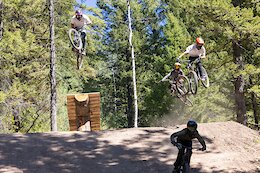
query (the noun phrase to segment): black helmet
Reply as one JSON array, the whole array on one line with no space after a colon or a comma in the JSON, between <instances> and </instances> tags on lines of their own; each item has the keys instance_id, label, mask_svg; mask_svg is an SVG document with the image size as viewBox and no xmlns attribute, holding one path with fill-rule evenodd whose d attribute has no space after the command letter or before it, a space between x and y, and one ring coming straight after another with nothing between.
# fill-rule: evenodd
<instances>
[{"instance_id":1,"label":"black helmet","mask_svg":"<svg viewBox=\"0 0 260 173\"><path fill-rule=\"evenodd\" d=\"M192 131L192 132L196 131L198 125L197 125L196 121L192 120L190 120L187 122L187 126L188 130Z\"/></svg>"}]
</instances>

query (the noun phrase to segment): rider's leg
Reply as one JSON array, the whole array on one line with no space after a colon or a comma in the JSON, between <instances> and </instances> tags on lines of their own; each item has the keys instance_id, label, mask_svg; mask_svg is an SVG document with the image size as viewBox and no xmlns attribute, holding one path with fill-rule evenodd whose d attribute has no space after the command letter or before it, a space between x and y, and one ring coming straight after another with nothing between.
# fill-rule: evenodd
<instances>
[{"instance_id":1,"label":"rider's leg","mask_svg":"<svg viewBox=\"0 0 260 173\"><path fill-rule=\"evenodd\" d=\"M191 157L192 153L192 151L193 150L189 149L187 151L187 158L186 158L189 164L190 164Z\"/></svg>"},{"instance_id":2,"label":"rider's leg","mask_svg":"<svg viewBox=\"0 0 260 173\"><path fill-rule=\"evenodd\" d=\"M86 30L82 30L81 34L82 44L82 53L84 54L85 53L86 39Z\"/></svg>"},{"instance_id":3,"label":"rider's leg","mask_svg":"<svg viewBox=\"0 0 260 173\"><path fill-rule=\"evenodd\" d=\"M204 75L202 69L202 65L201 61L198 61L197 65L199 70L200 76L202 80L205 80L205 73Z\"/></svg>"},{"instance_id":4,"label":"rider's leg","mask_svg":"<svg viewBox=\"0 0 260 173\"><path fill-rule=\"evenodd\" d=\"M174 164L174 169L178 169L180 166L182 162L182 158L184 153L184 148L180 149L178 153L177 158Z\"/></svg>"}]
</instances>

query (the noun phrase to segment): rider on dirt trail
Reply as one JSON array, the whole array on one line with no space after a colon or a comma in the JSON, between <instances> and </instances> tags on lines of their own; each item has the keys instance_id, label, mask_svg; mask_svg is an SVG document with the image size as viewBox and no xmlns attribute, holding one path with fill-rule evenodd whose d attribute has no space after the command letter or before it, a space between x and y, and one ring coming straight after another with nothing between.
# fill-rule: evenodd
<instances>
[{"instance_id":1,"label":"rider on dirt trail","mask_svg":"<svg viewBox=\"0 0 260 173\"><path fill-rule=\"evenodd\" d=\"M196 121L192 120L189 120L187 123L187 128L184 128L183 130L173 133L170 138L171 139L171 143L179 149L178 155L176 160L174 164L174 168L173 172L175 172L181 164L182 160L182 157L184 153L184 149L182 146L188 147L191 148L192 146L192 139L197 138L203 147L201 149L202 151L206 150L206 146L205 142L198 132L197 129L197 125ZM190 149L186 152L188 152L188 161L190 164L190 159L192 154L192 150Z\"/></svg>"}]
</instances>

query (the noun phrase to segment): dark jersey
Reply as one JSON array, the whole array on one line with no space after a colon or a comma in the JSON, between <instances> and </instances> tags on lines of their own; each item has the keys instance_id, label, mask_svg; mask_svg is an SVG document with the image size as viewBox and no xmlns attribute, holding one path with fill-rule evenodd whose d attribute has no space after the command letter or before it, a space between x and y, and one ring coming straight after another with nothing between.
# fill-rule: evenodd
<instances>
[{"instance_id":1,"label":"dark jersey","mask_svg":"<svg viewBox=\"0 0 260 173\"><path fill-rule=\"evenodd\" d=\"M179 70L173 69L170 76L173 81L176 81L177 77L184 74L183 73L183 72L180 68Z\"/></svg>"},{"instance_id":2,"label":"dark jersey","mask_svg":"<svg viewBox=\"0 0 260 173\"><path fill-rule=\"evenodd\" d=\"M197 130L194 132L192 132L186 128L182 130L172 134L171 137L171 142L173 143L175 142L183 144L191 143L192 139L193 139L197 138L198 140L205 149L206 147L206 146L205 142L198 132Z\"/></svg>"}]
</instances>

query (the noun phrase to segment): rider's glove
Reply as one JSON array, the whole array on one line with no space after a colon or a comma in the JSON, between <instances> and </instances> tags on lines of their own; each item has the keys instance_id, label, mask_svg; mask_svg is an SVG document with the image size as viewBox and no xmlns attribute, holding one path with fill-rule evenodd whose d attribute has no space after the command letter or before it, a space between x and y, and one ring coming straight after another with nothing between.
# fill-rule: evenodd
<instances>
[{"instance_id":1,"label":"rider's glove","mask_svg":"<svg viewBox=\"0 0 260 173\"><path fill-rule=\"evenodd\" d=\"M180 58L178 57L176 60L176 62L180 62Z\"/></svg>"}]
</instances>

